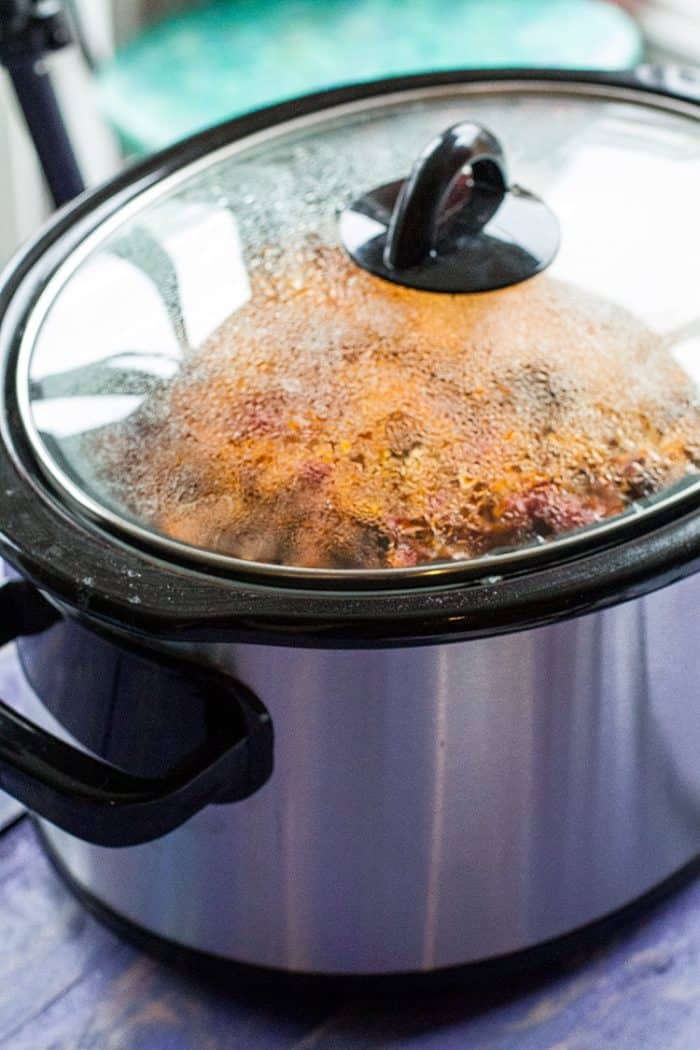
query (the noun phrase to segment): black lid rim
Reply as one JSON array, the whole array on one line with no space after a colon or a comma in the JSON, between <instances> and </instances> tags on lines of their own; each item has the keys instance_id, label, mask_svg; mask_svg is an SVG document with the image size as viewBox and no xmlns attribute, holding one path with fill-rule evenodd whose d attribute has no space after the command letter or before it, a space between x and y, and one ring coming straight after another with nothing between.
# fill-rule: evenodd
<instances>
[{"instance_id":1,"label":"black lid rim","mask_svg":"<svg viewBox=\"0 0 700 1050\"><path fill-rule=\"evenodd\" d=\"M700 566L700 494L679 500L670 513L660 510L643 528L633 520L605 547L582 544L558 559L546 557L530 569L500 561L495 578L487 561L465 573L398 583L303 578L270 582L257 576L219 577L199 564L176 563L116 538L59 502L46 487L25 443L14 398L14 359L22 328L37 296L37 290L85 237L128 201L202 155L258 131L349 102L430 87L515 81L541 82L628 89L638 95L679 101L700 116L700 106L693 97L664 89L664 80L550 70L482 70L401 77L328 91L261 110L205 131L140 163L65 208L11 264L0 283L0 329L5 406L0 453L0 497L4 506L0 528L0 552L19 570L60 603L84 618L153 636L184 640L235 640L308 646L392 646L435 643L534 627L633 598L692 573Z\"/></svg>"}]
</instances>

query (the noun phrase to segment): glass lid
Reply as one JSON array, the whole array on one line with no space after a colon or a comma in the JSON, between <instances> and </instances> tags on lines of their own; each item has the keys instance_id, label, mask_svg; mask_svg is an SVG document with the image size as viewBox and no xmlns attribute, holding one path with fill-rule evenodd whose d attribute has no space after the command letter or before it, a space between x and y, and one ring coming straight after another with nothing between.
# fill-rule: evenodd
<instances>
[{"instance_id":1,"label":"glass lid","mask_svg":"<svg viewBox=\"0 0 700 1050\"><path fill-rule=\"evenodd\" d=\"M434 88L356 102L269 129L216 151L143 193L91 234L48 283L27 324L17 369L18 394L25 427L46 474L63 493L110 527L180 554L269 573L406 574L462 569L471 561L496 574L500 563L618 528L700 485L700 211L700 139L697 120L678 108L613 89L523 82Z\"/></svg>"}]
</instances>

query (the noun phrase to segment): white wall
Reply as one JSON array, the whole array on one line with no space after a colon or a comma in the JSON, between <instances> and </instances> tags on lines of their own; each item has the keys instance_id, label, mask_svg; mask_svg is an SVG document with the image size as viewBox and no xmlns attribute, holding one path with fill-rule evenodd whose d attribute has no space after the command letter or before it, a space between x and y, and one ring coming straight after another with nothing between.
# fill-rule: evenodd
<instances>
[{"instance_id":1,"label":"white wall","mask_svg":"<svg viewBox=\"0 0 700 1050\"><path fill-rule=\"evenodd\" d=\"M4 264L18 245L34 231L48 212L49 206L48 197L38 174L35 156L24 127L7 75L0 69L0 265Z\"/></svg>"},{"instance_id":2,"label":"white wall","mask_svg":"<svg viewBox=\"0 0 700 1050\"><path fill-rule=\"evenodd\" d=\"M112 53L114 47L135 34L142 25L164 16L173 11L188 6L188 0L72 0L73 5L78 12L95 53L100 60Z\"/></svg>"},{"instance_id":3,"label":"white wall","mask_svg":"<svg viewBox=\"0 0 700 1050\"><path fill-rule=\"evenodd\" d=\"M639 10L641 24L654 50L654 57L659 60L696 65L700 65L700 0L647 0Z\"/></svg>"},{"instance_id":4,"label":"white wall","mask_svg":"<svg viewBox=\"0 0 700 1050\"><path fill-rule=\"evenodd\" d=\"M49 213L50 204L29 138L6 76L0 68L0 266L6 261L20 243L32 234ZM55 74L55 86L65 113L76 151L88 184L101 181L119 168L121 161L115 142L100 117L91 94L89 76L76 51L67 49L50 57L49 62ZM193 0L68 0L79 16L92 54L99 61L109 58L115 47L138 31L143 24L186 6Z\"/></svg>"},{"instance_id":5,"label":"white wall","mask_svg":"<svg viewBox=\"0 0 700 1050\"><path fill-rule=\"evenodd\" d=\"M50 212L51 204L34 150L7 74L0 68L0 265L4 264L19 245L37 229ZM51 56L48 60L53 82L85 181L89 186L101 182L120 168L122 159L113 136L98 112L89 74L77 49L67 48Z\"/></svg>"},{"instance_id":6,"label":"white wall","mask_svg":"<svg viewBox=\"0 0 700 1050\"><path fill-rule=\"evenodd\" d=\"M0 67L0 267L4 264L20 244L36 230L50 213L51 205L33 149L7 75ZM69 130L87 184L101 182L119 168L121 159L115 142L99 114L91 91L89 75L76 50L70 48L50 56L49 61L56 90L69 126ZM115 44L137 31L143 19L157 16L176 6L179 0L73 0L73 5L79 14L92 51L98 60L107 59L113 52Z\"/></svg>"}]
</instances>

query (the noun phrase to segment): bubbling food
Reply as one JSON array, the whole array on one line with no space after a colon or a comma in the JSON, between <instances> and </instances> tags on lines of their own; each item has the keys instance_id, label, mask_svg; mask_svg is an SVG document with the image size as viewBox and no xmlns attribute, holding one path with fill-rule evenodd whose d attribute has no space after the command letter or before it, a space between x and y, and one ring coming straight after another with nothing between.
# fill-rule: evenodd
<instances>
[{"instance_id":1,"label":"bubbling food","mask_svg":"<svg viewBox=\"0 0 700 1050\"><path fill-rule=\"evenodd\" d=\"M696 389L658 337L625 310L544 275L499 292L450 296L414 291L387 283L357 269L339 249L310 243L300 247L281 275L261 268L253 277L251 298L200 347L190 352L176 377L150 395L130 418L88 438L101 485L141 520L185 544L251 561L314 568L377 569L465 559L547 540L616 515L700 469L700 408Z\"/></svg>"}]
</instances>

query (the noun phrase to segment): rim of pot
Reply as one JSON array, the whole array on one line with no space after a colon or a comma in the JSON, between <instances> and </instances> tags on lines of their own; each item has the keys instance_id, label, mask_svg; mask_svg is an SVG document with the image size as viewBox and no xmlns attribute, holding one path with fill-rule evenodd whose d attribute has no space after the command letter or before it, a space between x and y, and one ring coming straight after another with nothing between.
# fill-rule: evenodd
<instances>
[{"instance_id":1,"label":"rim of pot","mask_svg":"<svg viewBox=\"0 0 700 1050\"><path fill-rule=\"evenodd\" d=\"M0 548L7 559L49 594L83 616L158 637L219 640L233 638L286 644L384 646L438 642L528 628L630 599L695 571L700 554L700 493L696 488L677 493L639 514L614 519L583 535L570 535L541 546L467 561L425 565L409 570L314 570L258 565L233 558L211 556L136 528L124 536L120 519L115 526L49 484L22 423L16 380L17 359L28 318L47 282L87 238L134 199L198 160L234 142L305 117L374 98L383 103L406 96L453 91L463 85L503 92L519 87L635 101L696 118L700 113L698 86L686 91L663 70L645 67L634 76L550 70L460 71L392 78L318 93L251 113L198 134L139 163L61 210L8 267L0 282L0 346L5 404L0 451L0 484L4 507L0 529Z\"/></svg>"}]
</instances>

